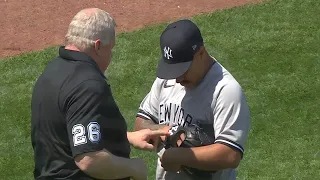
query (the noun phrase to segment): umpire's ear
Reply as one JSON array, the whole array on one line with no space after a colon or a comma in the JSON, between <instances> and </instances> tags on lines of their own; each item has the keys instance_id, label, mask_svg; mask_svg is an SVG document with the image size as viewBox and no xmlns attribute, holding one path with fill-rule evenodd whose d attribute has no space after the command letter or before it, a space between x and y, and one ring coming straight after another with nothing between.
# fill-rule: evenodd
<instances>
[{"instance_id":1,"label":"umpire's ear","mask_svg":"<svg viewBox=\"0 0 320 180\"><path fill-rule=\"evenodd\" d=\"M102 47L102 43L100 39L97 39L94 43L94 48L96 53L99 55L100 50Z\"/></svg>"}]
</instances>

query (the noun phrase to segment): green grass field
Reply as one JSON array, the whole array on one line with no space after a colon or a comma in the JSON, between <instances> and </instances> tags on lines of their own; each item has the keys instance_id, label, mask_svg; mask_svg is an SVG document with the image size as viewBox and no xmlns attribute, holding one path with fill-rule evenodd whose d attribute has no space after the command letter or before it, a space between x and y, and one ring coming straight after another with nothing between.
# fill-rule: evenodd
<instances>
[{"instance_id":1,"label":"green grass field","mask_svg":"<svg viewBox=\"0 0 320 180\"><path fill-rule=\"evenodd\" d=\"M263 180L320 179L320 100L319 96L320 88L320 12L320 0L274 0L269 2L256 5L251 5L215 12L211 14L199 16L192 18L201 28L207 49L219 61L236 77L241 84L247 96L252 114L252 127L247 144L244 158L238 170L238 179ZM49 60L57 55L57 47L52 47L44 51L25 54L0 61L1 76L0 83L0 112L1 116L0 135L0 174L2 180L32 180L33 158L30 137L30 101L33 84L42 71ZM139 103L148 91L155 77L155 70L160 53L159 45L159 37L166 24L162 24L135 31L118 35L112 63L107 73L116 100L131 129ZM133 150L131 155L142 157L147 161L150 169L149 174L149 180L154 179L155 155L148 152Z\"/></svg>"}]
</instances>

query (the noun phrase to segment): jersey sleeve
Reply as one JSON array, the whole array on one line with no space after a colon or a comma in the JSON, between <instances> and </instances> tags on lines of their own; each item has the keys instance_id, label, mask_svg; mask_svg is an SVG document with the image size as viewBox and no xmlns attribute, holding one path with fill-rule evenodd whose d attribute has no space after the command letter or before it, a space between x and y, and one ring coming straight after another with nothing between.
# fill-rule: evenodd
<instances>
[{"instance_id":1,"label":"jersey sleeve","mask_svg":"<svg viewBox=\"0 0 320 180\"><path fill-rule=\"evenodd\" d=\"M215 137L215 143L220 143L236 149L241 153L241 156L243 156L245 143L249 132L250 126L250 113L248 105L244 94L239 84L235 81L229 81L229 83L224 85L218 93L216 101L212 108L213 109Z\"/></svg>"},{"instance_id":2,"label":"jersey sleeve","mask_svg":"<svg viewBox=\"0 0 320 180\"><path fill-rule=\"evenodd\" d=\"M66 99L64 110L65 109L67 130L70 145L73 157L80 154L89 152L98 151L106 148L104 142L112 142L113 136L121 137L120 131L127 131L120 124L123 118L112 97L111 91L108 85L103 82L96 80L87 80L73 89Z\"/></svg>"},{"instance_id":3,"label":"jersey sleeve","mask_svg":"<svg viewBox=\"0 0 320 180\"><path fill-rule=\"evenodd\" d=\"M150 90L144 98L140 104L138 113L137 113L136 117L138 117L142 118L146 120L151 120L155 122L157 124L159 123L158 116L158 111L160 100L161 82L161 80L157 78L156 79L154 82Z\"/></svg>"}]
</instances>

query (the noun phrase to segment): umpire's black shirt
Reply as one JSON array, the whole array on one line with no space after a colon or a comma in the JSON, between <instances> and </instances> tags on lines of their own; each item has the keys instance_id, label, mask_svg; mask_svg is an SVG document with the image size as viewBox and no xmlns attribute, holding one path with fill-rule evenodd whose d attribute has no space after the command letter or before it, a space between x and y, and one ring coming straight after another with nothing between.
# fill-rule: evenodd
<instances>
[{"instance_id":1,"label":"umpire's black shirt","mask_svg":"<svg viewBox=\"0 0 320 180\"><path fill-rule=\"evenodd\" d=\"M77 180L89 180L94 179L88 176L77 167L74 161L74 157L79 154L88 152L101 150L105 148L115 155L128 158L130 153L130 145L127 138L127 125L114 100L109 86L106 82L106 78L97 65L90 57L83 53L64 49L64 47L60 47L58 57L49 62L43 73L36 82L33 91L31 108L32 112L32 144L34 151L35 164L34 175L34 179L48 180L60 179Z\"/></svg>"}]
</instances>

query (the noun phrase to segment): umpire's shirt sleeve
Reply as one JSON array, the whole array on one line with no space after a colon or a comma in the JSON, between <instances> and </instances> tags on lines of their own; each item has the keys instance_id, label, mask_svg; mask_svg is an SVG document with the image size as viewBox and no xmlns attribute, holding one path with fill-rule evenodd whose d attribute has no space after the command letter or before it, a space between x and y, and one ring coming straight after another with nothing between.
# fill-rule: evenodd
<instances>
[{"instance_id":1,"label":"umpire's shirt sleeve","mask_svg":"<svg viewBox=\"0 0 320 180\"><path fill-rule=\"evenodd\" d=\"M108 85L104 82L97 80L86 80L72 90L67 97L64 103L64 108L66 116L67 131L69 137L69 141L73 157L80 154L89 152L98 151L108 147L112 149L122 149L118 151L124 151L121 142L127 143L126 130L127 132L125 121L121 115L119 110L115 103ZM120 146L122 147L114 147L116 146Z\"/></svg>"}]
</instances>

